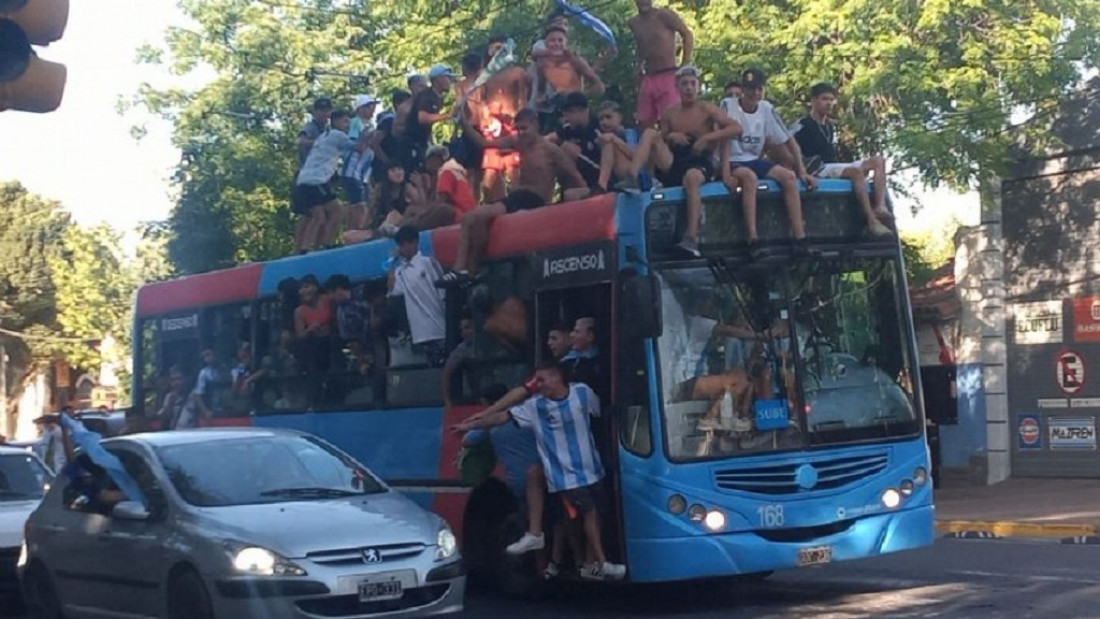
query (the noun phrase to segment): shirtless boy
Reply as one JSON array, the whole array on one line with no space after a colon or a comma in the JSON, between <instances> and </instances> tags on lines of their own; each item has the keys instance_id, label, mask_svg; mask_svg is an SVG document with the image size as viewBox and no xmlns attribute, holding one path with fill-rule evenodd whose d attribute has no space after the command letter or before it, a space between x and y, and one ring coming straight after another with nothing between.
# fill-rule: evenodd
<instances>
[{"instance_id":1,"label":"shirtless boy","mask_svg":"<svg viewBox=\"0 0 1100 619\"><path fill-rule=\"evenodd\" d=\"M580 199L589 193L586 184L573 161L563 151L538 133L538 114L530 109L523 109L515 117L515 135L492 143L494 148L514 148L520 155L519 179L517 184L502 201L479 206L465 216L462 222L459 247L453 270L448 272L436 284L442 287L463 286L472 283L472 274L476 274L478 263L487 243L490 224L497 216L541 207L551 202L556 182L563 187L566 200Z\"/></svg>"},{"instance_id":2,"label":"shirtless boy","mask_svg":"<svg viewBox=\"0 0 1100 619\"><path fill-rule=\"evenodd\" d=\"M628 24L636 40L636 57L638 74L641 78L637 108L637 118L640 128L651 127L656 124L665 110L680 102L675 75L676 67L689 65L693 59L694 39L693 34L677 13L667 8L654 8L652 0L635 0L639 14L629 20ZM682 41L682 58L679 64L676 60L676 37L678 33Z\"/></svg>"},{"instance_id":3,"label":"shirtless boy","mask_svg":"<svg viewBox=\"0 0 1100 619\"><path fill-rule=\"evenodd\" d=\"M484 146L482 165L482 194L485 202L498 202L505 197L505 176L513 175L520 165L519 156L517 152L491 147L488 143L515 135L514 117L526 104L529 98L530 89L526 70L521 67L511 66L490 77L482 87L478 98L485 103L481 106L477 129ZM495 35L491 39L487 49L487 58L491 61L504 47L507 37L502 35Z\"/></svg>"},{"instance_id":4,"label":"shirtless boy","mask_svg":"<svg viewBox=\"0 0 1100 619\"><path fill-rule=\"evenodd\" d=\"M714 160L716 150L720 156L720 169L728 168L729 154L728 141L741 134L741 127L713 104L698 100L700 73L695 67L685 66L676 72L678 92L682 102L667 109L661 116L659 133L650 129L643 134L633 160L630 177L637 177L643 166L657 171L662 183L668 186L680 186L684 188L687 210L687 223L685 233L677 247L692 257L700 257L698 242L701 207L701 188L704 183L715 178Z\"/></svg>"},{"instance_id":5,"label":"shirtless boy","mask_svg":"<svg viewBox=\"0 0 1100 619\"><path fill-rule=\"evenodd\" d=\"M544 114L544 120L551 119L556 120L556 112L550 102L556 93L562 95L574 92L582 92L589 95L596 95L604 93L605 85L586 60L568 47L568 36L564 28L557 26L552 26L547 29L544 39L547 52L530 65L531 80L535 85L535 107ZM551 126L544 126L540 129L547 133Z\"/></svg>"}]
</instances>

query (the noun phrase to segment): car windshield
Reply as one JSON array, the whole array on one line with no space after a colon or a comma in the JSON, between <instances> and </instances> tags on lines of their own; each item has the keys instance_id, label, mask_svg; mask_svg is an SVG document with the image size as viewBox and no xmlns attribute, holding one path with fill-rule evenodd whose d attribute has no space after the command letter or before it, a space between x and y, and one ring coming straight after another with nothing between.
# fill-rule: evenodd
<instances>
[{"instance_id":1,"label":"car windshield","mask_svg":"<svg viewBox=\"0 0 1100 619\"><path fill-rule=\"evenodd\" d=\"M51 478L49 473L39 460L30 455L18 454L0 455L0 501L16 501L34 499L41 499L47 489Z\"/></svg>"},{"instance_id":2,"label":"car windshield","mask_svg":"<svg viewBox=\"0 0 1100 619\"><path fill-rule=\"evenodd\" d=\"M374 476L345 454L311 438L300 436L247 437L164 446L157 449L158 456L174 486L186 502L196 506L209 507L339 498L387 491Z\"/></svg>"},{"instance_id":3,"label":"car windshield","mask_svg":"<svg viewBox=\"0 0 1100 619\"><path fill-rule=\"evenodd\" d=\"M896 276L896 263L886 258L828 262L823 260L735 271L721 263L663 270L660 275L664 329L659 340L664 414L669 457L678 461L724 457L915 434L921 427L910 391L911 346L898 295L903 291Z\"/></svg>"}]
</instances>

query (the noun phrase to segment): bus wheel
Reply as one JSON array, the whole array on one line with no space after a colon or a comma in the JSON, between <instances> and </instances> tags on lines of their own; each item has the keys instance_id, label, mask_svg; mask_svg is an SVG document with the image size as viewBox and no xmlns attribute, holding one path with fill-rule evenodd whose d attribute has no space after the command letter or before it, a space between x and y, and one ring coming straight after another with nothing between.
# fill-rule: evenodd
<instances>
[{"instance_id":1,"label":"bus wheel","mask_svg":"<svg viewBox=\"0 0 1100 619\"><path fill-rule=\"evenodd\" d=\"M518 598L536 598L541 591L543 582L538 566L537 553L529 553L519 556L508 555L504 550L507 546L520 538L526 530L526 518L521 512L513 512L498 523L495 548L498 559L495 563L495 578L498 589L507 597Z\"/></svg>"}]
</instances>

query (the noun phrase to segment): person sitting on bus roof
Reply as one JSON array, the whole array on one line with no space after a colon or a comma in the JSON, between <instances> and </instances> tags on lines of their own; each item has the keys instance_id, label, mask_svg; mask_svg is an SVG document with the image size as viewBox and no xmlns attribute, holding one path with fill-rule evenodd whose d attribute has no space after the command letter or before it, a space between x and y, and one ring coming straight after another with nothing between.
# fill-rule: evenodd
<instances>
[{"instance_id":1,"label":"person sitting on bus roof","mask_svg":"<svg viewBox=\"0 0 1100 619\"><path fill-rule=\"evenodd\" d=\"M566 94L562 102L561 125L555 132L548 135L547 139L560 146L564 152L572 158L590 190L595 191L599 190L601 152L599 142L599 121L590 113L588 97L579 91Z\"/></svg>"},{"instance_id":2,"label":"person sitting on bus roof","mask_svg":"<svg viewBox=\"0 0 1100 619\"><path fill-rule=\"evenodd\" d=\"M490 223L498 216L541 207L551 202L556 184L563 186L565 200L581 199L590 193L574 163L560 148L538 134L538 115L532 109L524 109L518 113L515 119L516 136L489 143L493 148L515 148L521 156L520 173L520 185L513 188L503 201L479 206L465 216L462 225L458 251L453 270L445 274L436 284L442 287L471 285L482 254L486 248Z\"/></svg>"},{"instance_id":3,"label":"person sitting on bus roof","mask_svg":"<svg viewBox=\"0 0 1100 619\"><path fill-rule=\"evenodd\" d=\"M568 35L564 27L558 26L549 26L544 37L546 52L534 59L529 68L530 81L534 84L531 105L541 112L540 132L550 133L560 123L558 115L564 108L554 104L561 98L567 98L572 93L603 94L606 88L599 76L584 58L568 47Z\"/></svg>"},{"instance_id":4,"label":"person sitting on bus roof","mask_svg":"<svg viewBox=\"0 0 1100 619\"><path fill-rule=\"evenodd\" d=\"M513 420L520 428L530 428L535 432L540 459L546 472L547 489L555 499L564 520L573 521L579 516L582 520L587 545L586 558L591 559L580 570L581 578L620 580L627 574L625 566L608 562L603 546L599 514L603 510L602 485L604 471L591 429L591 419L600 415L599 398L588 385L567 382L564 369L556 362L548 361L539 365L536 372L539 394L510 410L466 421L456 426L458 431L497 427Z\"/></svg>"},{"instance_id":5,"label":"person sitting on bus roof","mask_svg":"<svg viewBox=\"0 0 1100 619\"><path fill-rule=\"evenodd\" d=\"M446 337L444 293L432 284L443 275L443 269L435 259L419 253L419 230L410 226L402 226L395 236L397 258L390 269L387 283L390 297L404 297L414 351L427 356L431 366L442 366L446 358L444 343Z\"/></svg>"},{"instance_id":6,"label":"person sitting on bus roof","mask_svg":"<svg viewBox=\"0 0 1100 619\"><path fill-rule=\"evenodd\" d=\"M456 222L458 208L450 201L455 193L457 181L454 174L460 174L464 179L467 171L451 158L449 150L446 146L436 145L429 148L425 157L424 172L416 175L421 200L412 202L407 208L402 221L402 225L409 225L423 231L451 225ZM465 188L468 193L464 198L464 208L471 210L475 207L473 195L469 182L465 180ZM447 186L441 185L444 181L449 182Z\"/></svg>"},{"instance_id":7,"label":"person sitting on bus roof","mask_svg":"<svg viewBox=\"0 0 1100 619\"><path fill-rule=\"evenodd\" d=\"M367 229L357 229L346 231L343 237L345 244L364 242L379 237L393 237L403 222L404 216L410 205L423 201L423 196L417 186L412 183L404 163L397 159L391 159L387 166L385 178L372 191L365 223Z\"/></svg>"},{"instance_id":8,"label":"person sitting on bus roof","mask_svg":"<svg viewBox=\"0 0 1100 619\"><path fill-rule=\"evenodd\" d=\"M838 92L831 83L818 83L811 88L811 109L809 114L798 121L790 129L805 156L816 156L825 164L817 172L817 176L824 179L843 178L850 180L855 195L866 217L868 235L875 237L892 236L892 231L880 220L888 220L893 217L886 205L886 182L885 159L880 156L874 156L852 162L841 162L837 151L836 128L829 119L836 105ZM874 205L868 195L866 184L868 174L873 174Z\"/></svg>"},{"instance_id":9,"label":"person sitting on bus roof","mask_svg":"<svg viewBox=\"0 0 1100 619\"><path fill-rule=\"evenodd\" d=\"M631 169L631 177L635 179L644 167L656 172L665 186L683 186L687 210L687 223L684 235L677 247L689 256L700 257L698 242L702 204L701 199L701 186L714 178L714 160L716 149L723 167L727 159L727 149L722 147L728 140L740 134L742 128L712 104L698 100L701 72L692 66L683 66L676 73L681 102L666 109L661 118L659 133L648 129L642 136Z\"/></svg>"},{"instance_id":10,"label":"person sitting on bus roof","mask_svg":"<svg viewBox=\"0 0 1100 619\"><path fill-rule=\"evenodd\" d=\"M392 92L391 99L393 110L384 113L379 116L377 127L372 134L369 147L374 153L374 159L371 166L370 181L371 185L378 185L385 180L389 166L392 162L400 160L400 143L395 131L396 114L394 110L400 109L408 103L412 96L408 91L398 91Z\"/></svg>"},{"instance_id":11,"label":"person sitting on bus roof","mask_svg":"<svg viewBox=\"0 0 1100 619\"><path fill-rule=\"evenodd\" d=\"M597 113L599 132L596 139L600 153L599 176L597 182L598 189L605 191L622 184L627 185L631 183L630 172L636 148L626 142L626 135L623 125L623 117L619 104L613 101L605 101L600 106Z\"/></svg>"},{"instance_id":12,"label":"person sitting on bus roof","mask_svg":"<svg viewBox=\"0 0 1100 619\"><path fill-rule=\"evenodd\" d=\"M761 178L770 178L781 186L797 254L804 255L809 253L804 226L798 179L802 180L808 189L816 188L816 180L806 172L799 153L789 157L797 171L762 158L765 148L770 146L790 148L795 144L770 103L763 100L766 76L760 69L751 68L744 72L741 80L742 96L737 99L723 99L721 106L726 115L742 126L742 134L730 142L730 165L722 169L722 180L733 194L740 188L750 257L755 259L763 256L764 250L760 243L757 228L757 187Z\"/></svg>"}]
</instances>

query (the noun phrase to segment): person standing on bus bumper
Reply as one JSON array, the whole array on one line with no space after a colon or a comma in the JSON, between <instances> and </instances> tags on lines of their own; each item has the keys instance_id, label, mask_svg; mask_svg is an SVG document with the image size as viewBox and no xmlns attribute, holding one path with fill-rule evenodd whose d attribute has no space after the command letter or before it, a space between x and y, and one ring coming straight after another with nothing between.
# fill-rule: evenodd
<instances>
[{"instance_id":1,"label":"person standing on bus bumper","mask_svg":"<svg viewBox=\"0 0 1100 619\"><path fill-rule=\"evenodd\" d=\"M550 494L558 498L568 519L575 513L581 517L587 543L587 553L592 560L581 568L581 578L619 580L625 576L626 566L608 562L603 548L598 510L601 487L604 472L591 430L591 418L600 416L599 398L588 385L566 382L564 369L553 360L539 364L536 374L540 394L509 410L467 421L456 426L456 430L463 431L500 426L512 419L518 426L532 428L536 435L539 454L542 461Z\"/></svg>"}]
</instances>

